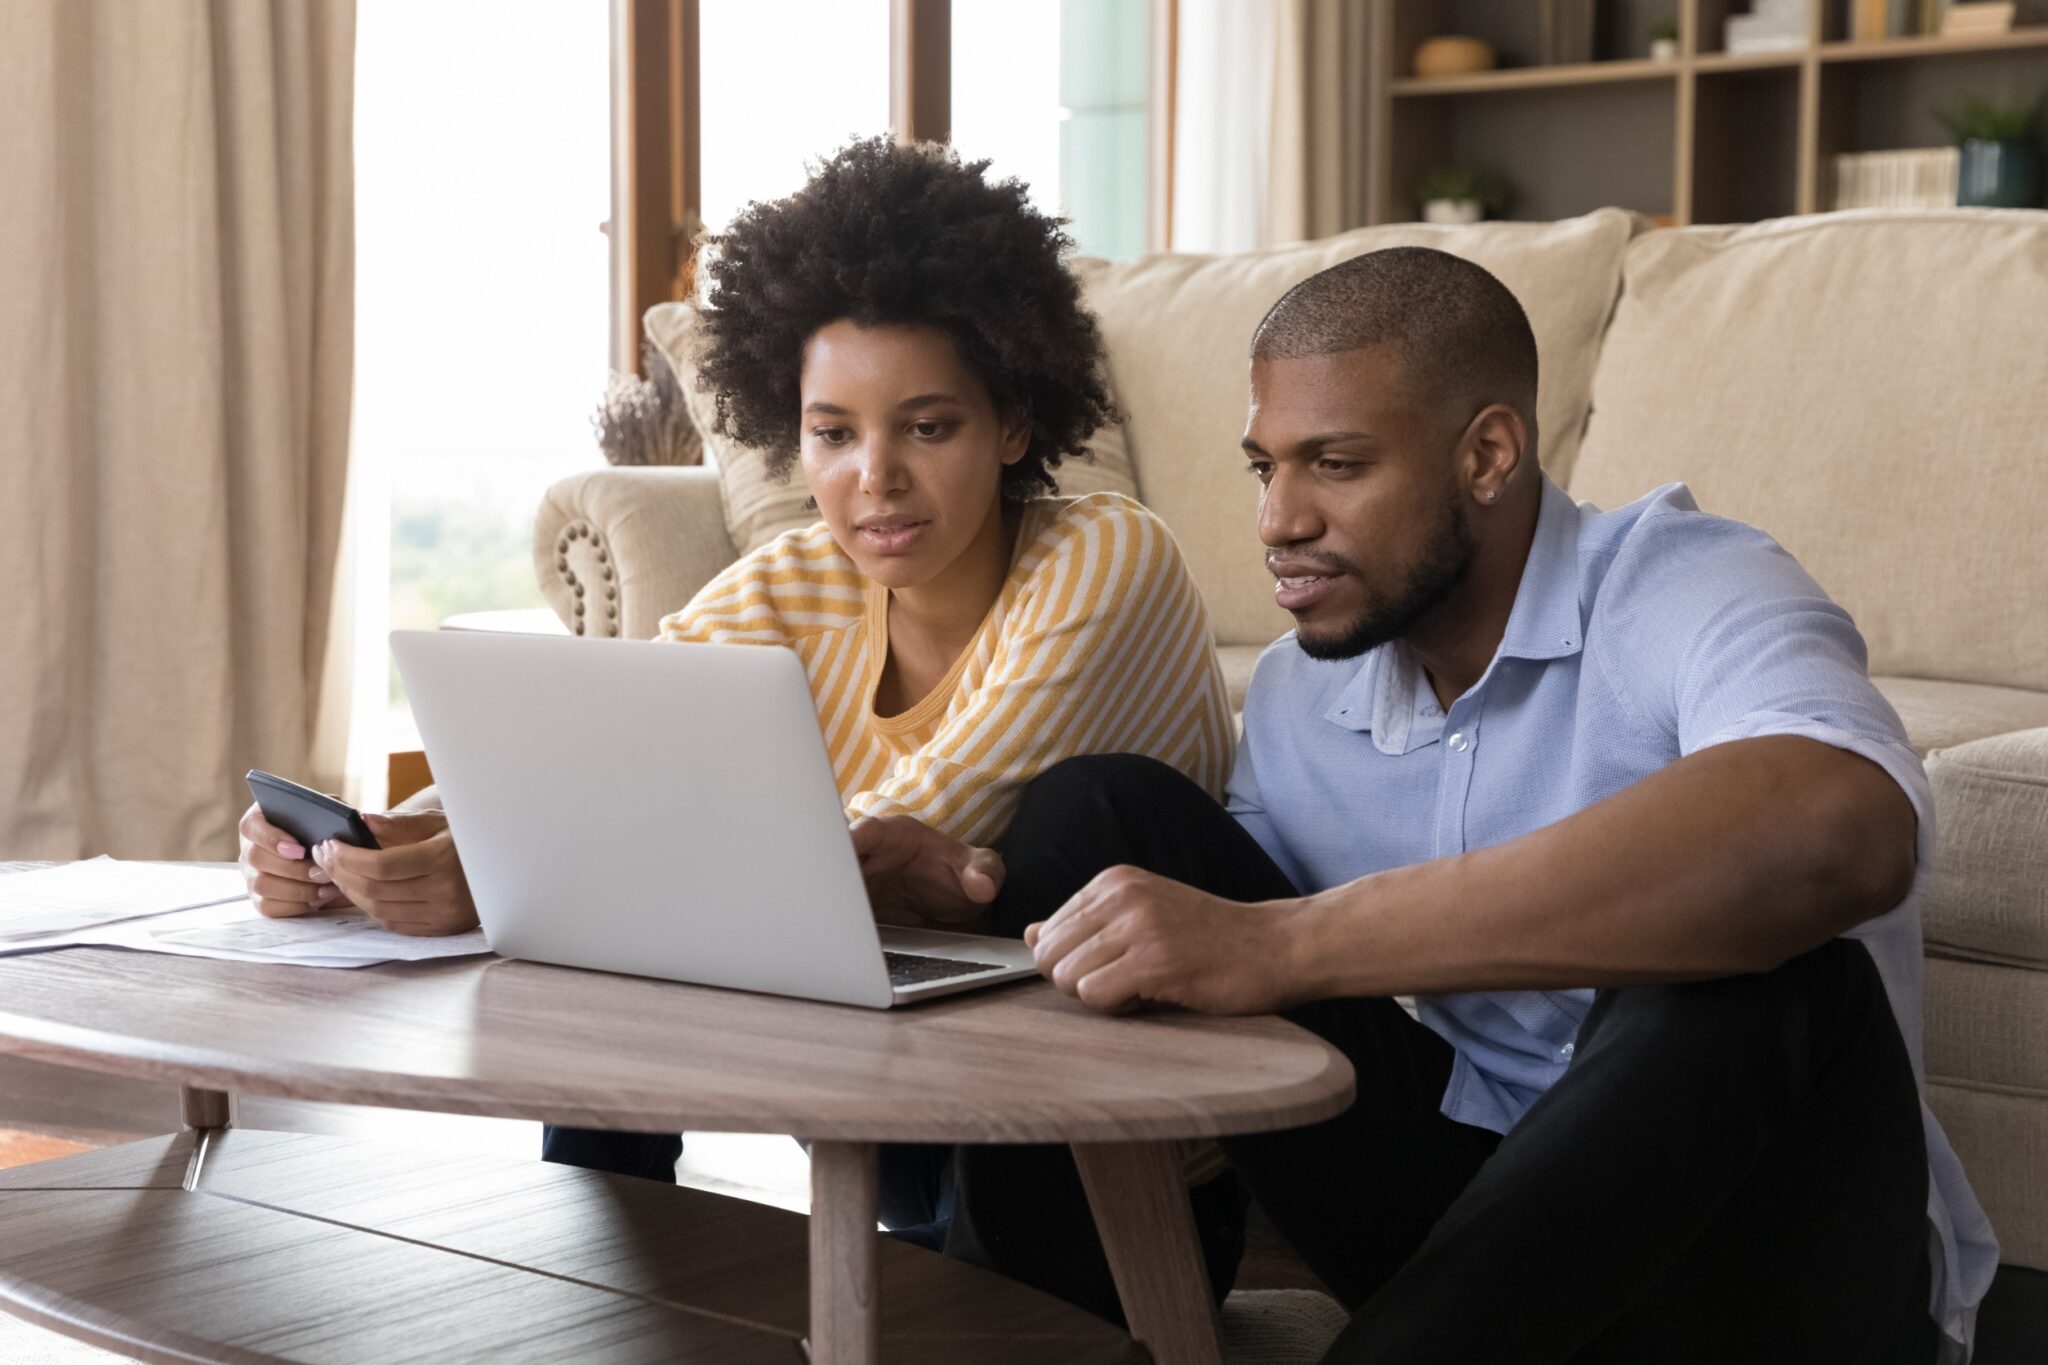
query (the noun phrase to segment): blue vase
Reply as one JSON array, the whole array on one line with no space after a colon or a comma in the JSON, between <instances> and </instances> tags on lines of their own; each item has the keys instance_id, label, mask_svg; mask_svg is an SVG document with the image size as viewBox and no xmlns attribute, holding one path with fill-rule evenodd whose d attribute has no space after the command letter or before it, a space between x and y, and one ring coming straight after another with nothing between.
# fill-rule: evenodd
<instances>
[{"instance_id":1,"label":"blue vase","mask_svg":"<svg viewBox=\"0 0 2048 1365\"><path fill-rule=\"evenodd\" d=\"M1957 205L1961 206L2030 208L2040 206L2041 172L2040 148L2028 142L2005 142L1973 139L1964 141L1960 146Z\"/></svg>"}]
</instances>

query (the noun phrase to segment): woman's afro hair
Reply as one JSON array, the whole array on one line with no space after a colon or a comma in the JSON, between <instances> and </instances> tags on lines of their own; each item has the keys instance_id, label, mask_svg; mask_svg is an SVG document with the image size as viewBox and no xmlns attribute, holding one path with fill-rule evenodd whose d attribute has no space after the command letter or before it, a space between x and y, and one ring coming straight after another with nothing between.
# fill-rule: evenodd
<instances>
[{"instance_id":1,"label":"woman's afro hair","mask_svg":"<svg viewBox=\"0 0 2048 1365\"><path fill-rule=\"evenodd\" d=\"M1066 456L1083 455L1089 436L1118 417L1104 381L1101 334L1061 256L1072 244L1058 220L1031 207L1021 181L985 179L986 160L965 161L942 145L907 146L878 136L853 142L817 167L804 187L785 199L748 204L712 245L699 383L715 396L718 431L766 451L771 473L782 477L796 458L800 434L800 377L805 345L820 328L846 318L861 326L926 325L942 331L1006 417L1023 417L1032 434L1024 457L1004 470L1004 496L1021 500L1057 490L1052 472Z\"/></svg>"}]
</instances>

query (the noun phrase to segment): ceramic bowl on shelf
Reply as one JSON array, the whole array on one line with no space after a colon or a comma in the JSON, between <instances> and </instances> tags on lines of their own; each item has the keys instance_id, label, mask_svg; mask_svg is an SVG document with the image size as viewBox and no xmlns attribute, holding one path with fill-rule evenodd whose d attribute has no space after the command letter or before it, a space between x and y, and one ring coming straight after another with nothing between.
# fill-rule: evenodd
<instances>
[{"instance_id":1,"label":"ceramic bowl on shelf","mask_svg":"<svg viewBox=\"0 0 2048 1365\"><path fill-rule=\"evenodd\" d=\"M1419 45L1414 55L1413 70L1416 77L1435 78L1466 75L1492 70L1496 65L1496 55L1490 45L1480 39L1457 35L1443 35L1429 38Z\"/></svg>"}]
</instances>

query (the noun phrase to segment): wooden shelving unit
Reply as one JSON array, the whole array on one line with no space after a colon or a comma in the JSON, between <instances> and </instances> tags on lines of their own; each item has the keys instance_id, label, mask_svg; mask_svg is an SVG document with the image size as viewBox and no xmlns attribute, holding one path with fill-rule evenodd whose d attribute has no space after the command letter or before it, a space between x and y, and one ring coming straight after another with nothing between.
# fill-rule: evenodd
<instances>
[{"instance_id":1,"label":"wooden shelving unit","mask_svg":"<svg viewBox=\"0 0 2048 1365\"><path fill-rule=\"evenodd\" d=\"M2048 25L1971 38L1909 37L1873 42L1847 39L1847 0L1808 0L1807 43L1797 51L1731 54L1721 49L1724 20L1749 8L1745 0L1603 0L1599 51L1610 59L1567 65L1536 66L1538 7L1533 0L1371 0L1373 25L1369 101L1372 180L1368 188L1368 220L1381 223L1414 218L1409 189L1425 166L1449 160L1480 165L1503 176L1516 192L1508 217L1551 220L1611 204L1686 223L1748 221L1827 208L1831 160L1838 153L1945 145L1936 112L1979 92L2030 97L2048 90ZM1428 80L1411 75L1413 51L1425 37L1450 32L1484 38L1505 58L1501 70ZM1679 54L1668 62L1647 59L1649 29L1666 18L1679 24Z\"/></svg>"}]
</instances>

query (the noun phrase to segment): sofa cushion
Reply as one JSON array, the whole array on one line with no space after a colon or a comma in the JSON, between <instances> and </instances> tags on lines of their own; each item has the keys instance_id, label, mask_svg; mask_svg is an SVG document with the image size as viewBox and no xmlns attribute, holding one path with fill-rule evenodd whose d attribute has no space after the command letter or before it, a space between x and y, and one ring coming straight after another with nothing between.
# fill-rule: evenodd
<instances>
[{"instance_id":1,"label":"sofa cushion","mask_svg":"<svg viewBox=\"0 0 2048 1365\"><path fill-rule=\"evenodd\" d=\"M1923 993L1924 1049L1928 1078L1947 1082L1985 1085L2048 1102L2048 1049L2040 1043L2048 1033L2048 971L1934 956L1926 961Z\"/></svg>"},{"instance_id":2,"label":"sofa cushion","mask_svg":"<svg viewBox=\"0 0 2048 1365\"><path fill-rule=\"evenodd\" d=\"M2001 1262L2048 1271L2048 1104L2039 1099L1966 1086L1929 1082L1927 1100L1969 1176L1972 1189L1997 1232ZM1995 1365L1986 1357L1983 1365Z\"/></svg>"},{"instance_id":3,"label":"sofa cushion","mask_svg":"<svg viewBox=\"0 0 2048 1365\"><path fill-rule=\"evenodd\" d=\"M1937 809L1937 846L1924 915L1926 939L1932 947L1975 958L2026 965L2048 972L2048 727L1991 737L1933 752L1926 761Z\"/></svg>"},{"instance_id":4,"label":"sofa cushion","mask_svg":"<svg viewBox=\"0 0 2048 1365\"><path fill-rule=\"evenodd\" d=\"M1705 510L1760 526L1781 541L1855 617L1870 645L1872 671L2048 690L2048 612L2040 609L2048 572L2048 489L2039 460L2048 409L2040 320L2048 315L2048 212L1974 210L1882 211L1816 215L1751 225L1646 232L1627 249L1621 298L1599 355L1587 433L1569 486L1576 497L1612 508L1674 479L1688 482Z\"/></svg>"},{"instance_id":5,"label":"sofa cushion","mask_svg":"<svg viewBox=\"0 0 2048 1365\"><path fill-rule=\"evenodd\" d=\"M1913 749L1924 757L1931 751L2016 731L2048 726L2048 693L2019 689L1879 675L1871 679L1900 716Z\"/></svg>"},{"instance_id":6,"label":"sofa cushion","mask_svg":"<svg viewBox=\"0 0 2048 1365\"><path fill-rule=\"evenodd\" d=\"M1257 323L1283 292L1316 271L1371 250L1400 245L1430 245L1473 260L1497 274L1523 303L1535 332L1541 364L1538 416L1541 460L1561 483L1569 473L1587 410L1590 377L1601 332L1614 305L1623 250L1638 221L1610 208L1557 224L1490 223L1458 228L1411 225L1360 230L1304 245L1230 256L1157 255L1125 263L1081 262L1077 266L1108 343L1112 384L1126 413L1139 497L1173 529L1224 645L1265 644L1291 627L1291 619L1272 602L1272 584L1262 571L1255 525L1257 490L1237 446L1248 408L1248 344Z\"/></svg>"},{"instance_id":7,"label":"sofa cushion","mask_svg":"<svg viewBox=\"0 0 2048 1365\"><path fill-rule=\"evenodd\" d=\"M749 553L785 531L810 525L817 520L804 483L794 468L782 480L769 476L765 452L739 444L715 430L716 409L713 395L699 387L697 361L700 344L697 309L689 302L672 302L650 308L644 318L645 333L675 371L693 424L702 433L708 461L718 469L729 537L742 554ZM1137 494L1122 426L1110 426L1098 431L1089 443L1089 458L1064 461L1055 474L1062 496L1110 490L1130 496Z\"/></svg>"}]
</instances>

